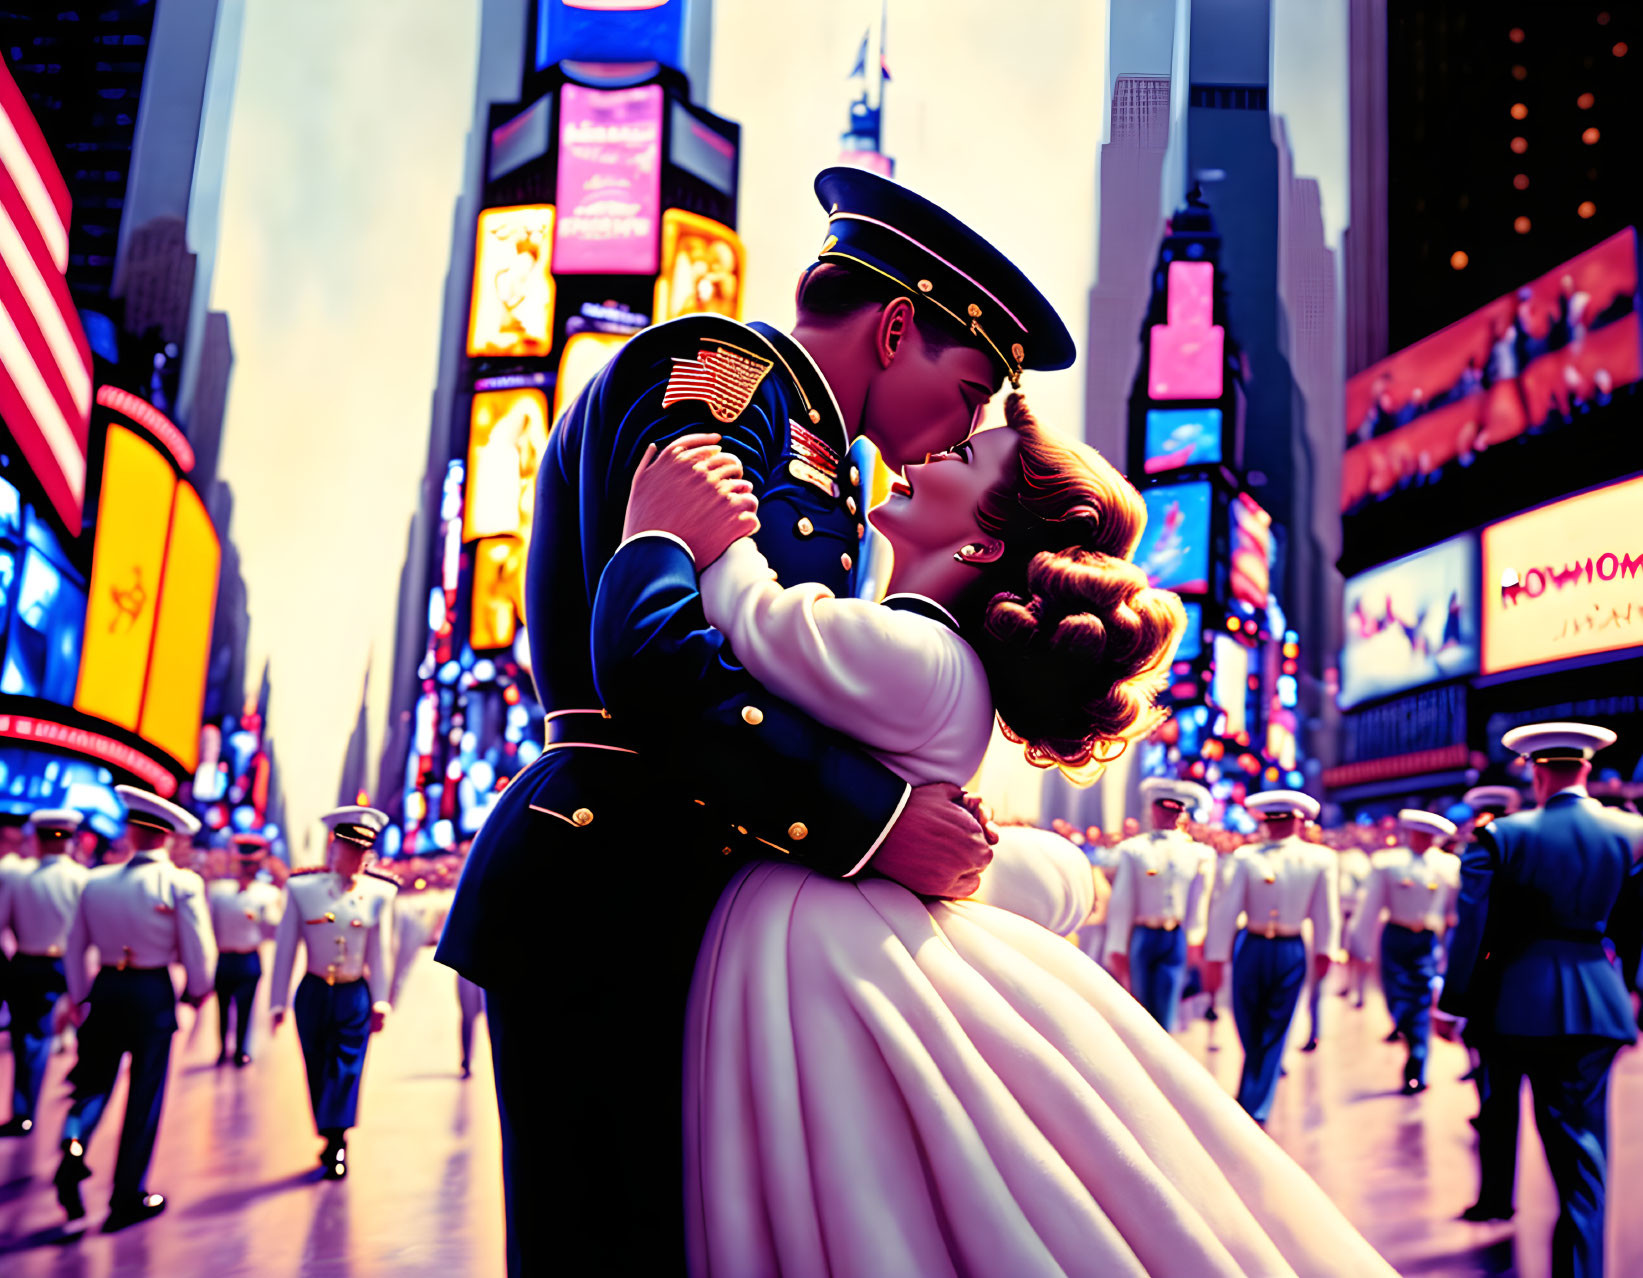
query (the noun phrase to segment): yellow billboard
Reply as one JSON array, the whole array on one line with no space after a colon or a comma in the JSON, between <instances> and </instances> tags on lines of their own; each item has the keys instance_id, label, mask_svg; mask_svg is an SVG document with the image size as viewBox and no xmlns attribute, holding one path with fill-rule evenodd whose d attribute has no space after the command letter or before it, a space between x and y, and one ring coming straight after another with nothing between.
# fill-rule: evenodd
<instances>
[{"instance_id":1,"label":"yellow billboard","mask_svg":"<svg viewBox=\"0 0 1643 1278\"><path fill-rule=\"evenodd\" d=\"M1617 483L1533 510L1484 528L1482 539L1483 625L1482 670L1484 674L1643 646L1643 477Z\"/></svg>"},{"instance_id":2,"label":"yellow billboard","mask_svg":"<svg viewBox=\"0 0 1643 1278\"><path fill-rule=\"evenodd\" d=\"M551 270L555 209L551 204L485 209L478 220L467 351L468 356L546 356L551 352L554 322L555 288Z\"/></svg>"},{"instance_id":3,"label":"yellow billboard","mask_svg":"<svg viewBox=\"0 0 1643 1278\"><path fill-rule=\"evenodd\" d=\"M667 209L662 217L660 269L654 293L653 322L658 323L692 314L713 313L739 320L741 316L745 252L738 234L721 223L681 209Z\"/></svg>"},{"instance_id":4,"label":"yellow billboard","mask_svg":"<svg viewBox=\"0 0 1643 1278\"><path fill-rule=\"evenodd\" d=\"M601 372L617 350L629 340L629 336L598 332L580 332L569 337L562 351L556 380L553 417L556 421L593 378Z\"/></svg>"},{"instance_id":5,"label":"yellow billboard","mask_svg":"<svg viewBox=\"0 0 1643 1278\"><path fill-rule=\"evenodd\" d=\"M470 413L467 498L464 511L464 540L507 534L518 536L528 542L538 467L547 447L549 423L546 395L540 390L530 388L476 393Z\"/></svg>"},{"instance_id":6,"label":"yellow billboard","mask_svg":"<svg viewBox=\"0 0 1643 1278\"><path fill-rule=\"evenodd\" d=\"M195 489L189 483L177 483L169 544L139 729L140 735L178 760L191 773L198 762L200 728L218 582L220 547L215 528Z\"/></svg>"},{"instance_id":7,"label":"yellow billboard","mask_svg":"<svg viewBox=\"0 0 1643 1278\"><path fill-rule=\"evenodd\" d=\"M475 549L473 575L473 600L470 642L475 651L511 646L524 617L524 577L527 543L514 536L502 536L481 540Z\"/></svg>"},{"instance_id":8,"label":"yellow billboard","mask_svg":"<svg viewBox=\"0 0 1643 1278\"><path fill-rule=\"evenodd\" d=\"M82 656L74 708L133 731L138 728L160 593L176 478L170 462L158 450L126 428L112 424L108 427Z\"/></svg>"}]
</instances>

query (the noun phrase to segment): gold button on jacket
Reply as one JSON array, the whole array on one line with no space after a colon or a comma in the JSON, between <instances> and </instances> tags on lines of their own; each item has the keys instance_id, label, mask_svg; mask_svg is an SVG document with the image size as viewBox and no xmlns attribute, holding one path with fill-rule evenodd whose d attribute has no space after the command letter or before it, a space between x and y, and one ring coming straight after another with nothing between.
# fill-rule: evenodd
<instances>
[{"instance_id":1,"label":"gold button on jacket","mask_svg":"<svg viewBox=\"0 0 1643 1278\"><path fill-rule=\"evenodd\" d=\"M764 717L762 712L758 707L749 705L744 708L741 713L745 722L751 726L756 726L762 723Z\"/></svg>"},{"instance_id":2,"label":"gold button on jacket","mask_svg":"<svg viewBox=\"0 0 1643 1278\"><path fill-rule=\"evenodd\" d=\"M575 825L580 826L585 826L591 823L594 818L594 814L587 807L582 807L575 810L572 815L572 820Z\"/></svg>"},{"instance_id":3,"label":"gold button on jacket","mask_svg":"<svg viewBox=\"0 0 1643 1278\"><path fill-rule=\"evenodd\" d=\"M804 840L808 834L808 827L802 822L795 822L788 829L788 837L795 842Z\"/></svg>"}]
</instances>

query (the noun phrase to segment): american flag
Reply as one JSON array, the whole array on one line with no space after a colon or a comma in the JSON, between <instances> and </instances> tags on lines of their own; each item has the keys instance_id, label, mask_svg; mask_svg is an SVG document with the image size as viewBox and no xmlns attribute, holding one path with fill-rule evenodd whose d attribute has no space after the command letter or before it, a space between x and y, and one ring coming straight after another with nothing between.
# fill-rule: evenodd
<instances>
[{"instance_id":1,"label":"american flag","mask_svg":"<svg viewBox=\"0 0 1643 1278\"><path fill-rule=\"evenodd\" d=\"M772 363L733 349L703 345L696 359L673 358L674 367L661 402L664 409L685 401L699 401L708 404L715 419L722 423L733 423L748 407L759 384L772 367Z\"/></svg>"},{"instance_id":2,"label":"american flag","mask_svg":"<svg viewBox=\"0 0 1643 1278\"><path fill-rule=\"evenodd\" d=\"M4 65L0 63L0 417L69 531L79 531L86 481L87 436L93 395L91 353L64 277L69 257L70 193L19 88Z\"/></svg>"}]
</instances>

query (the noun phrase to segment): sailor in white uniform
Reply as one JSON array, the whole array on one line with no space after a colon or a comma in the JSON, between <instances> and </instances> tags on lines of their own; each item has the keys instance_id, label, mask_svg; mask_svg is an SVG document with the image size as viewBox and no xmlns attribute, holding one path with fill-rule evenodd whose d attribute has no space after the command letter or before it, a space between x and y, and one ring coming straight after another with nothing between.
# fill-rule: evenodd
<instances>
[{"instance_id":1,"label":"sailor in white uniform","mask_svg":"<svg viewBox=\"0 0 1643 1278\"><path fill-rule=\"evenodd\" d=\"M1194 783L1170 778L1147 778L1140 783L1143 797L1149 801L1152 831L1119 844L1115 879L1106 917L1105 962L1167 1031L1175 1031L1186 974L1188 935L1204 927L1215 854L1210 848L1191 839L1182 828L1191 813L1206 809L1211 800L1208 790Z\"/></svg>"},{"instance_id":2,"label":"sailor in white uniform","mask_svg":"<svg viewBox=\"0 0 1643 1278\"><path fill-rule=\"evenodd\" d=\"M1438 941L1453 919L1459 884L1459 860L1434 846L1439 838L1453 837L1457 827L1444 817L1416 809L1404 809L1397 817L1405 845L1377 854L1348 943L1350 951L1365 962L1372 951L1376 933L1380 932L1381 979L1389 1011L1408 1052L1403 1074L1403 1091L1408 1096L1425 1090ZM1381 930L1382 911L1386 914L1385 929Z\"/></svg>"},{"instance_id":3,"label":"sailor in white uniform","mask_svg":"<svg viewBox=\"0 0 1643 1278\"><path fill-rule=\"evenodd\" d=\"M305 947L307 969L295 997L294 1009L316 1127L326 1144L319 1159L327 1180L346 1176L346 1137L356 1120L359 1089L370 1035L383 1029L391 1006L393 906L398 884L396 877L368 867L378 836L389 820L384 812L366 807L344 807L322 817L329 830L328 867L294 871L287 883L287 904L278 930L270 1001L274 1029L284 1020L298 943Z\"/></svg>"},{"instance_id":4,"label":"sailor in white uniform","mask_svg":"<svg viewBox=\"0 0 1643 1278\"><path fill-rule=\"evenodd\" d=\"M255 994L262 974L260 944L273 936L283 913L283 891L259 876L270 843L261 834L237 833L231 839L235 863L235 877L217 879L209 884L208 901L219 953L215 983L221 1042L218 1067L232 1060L237 1068L250 1064L249 1039ZM230 1012L235 1018L235 1050L230 1056Z\"/></svg>"},{"instance_id":5,"label":"sailor in white uniform","mask_svg":"<svg viewBox=\"0 0 1643 1278\"><path fill-rule=\"evenodd\" d=\"M83 819L78 810L38 810L31 818L41 859L21 862L22 867L0 880L0 931L9 927L18 943L10 974L11 1038L14 1068L11 1120L0 1128L0 1136L24 1136L33 1129L40 1090L51 1051L53 1014L66 988L63 957L87 871L70 856L73 838Z\"/></svg>"},{"instance_id":6,"label":"sailor in white uniform","mask_svg":"<svg viewBox=\"0 0 1643 1278\"><path fill-rule=\"evenodd\" d=\"M1205 946L1205 985L1212 991L1220 986L1222 966L1231 955L1239 913L1248 915L1233 964L1233 1011L1245 1057L1238 1093L1239 1104L1264 1125L1274 1099L1284 1045L1306 979L1307 957L1303 923L1312 921L1315 977L1324 979L1339 941L1340 913L1333 851L1301 840L1302 822L1318 817L1318 801L1301 792L1276 789L1248 797L1244 806L1266 825L1267 841L1237 850L1229 885L1212 900Z\"/></svg>"},{"instance_id":7,"label":"sailor in white uniform","mask_svg":"<svg viewBox=\"0 0 1643 1278\"><path fill-rule=\"evenodd\" d=\"M122 1057L130 1053L129 1088L105 1233L159 1215L167 1202L144 1185L160 1122L172 1037L177 1027L170 963L181 961L187 975L183 1001L197 1009L211 991L216 955L201 878L172 864L167 846L174 835L193 836L200 824L189 812L147 791L117 785L116 792L126 805L132 857L119 867L89 874L81 894L64 957L71 1018L79 1026L79 1057L69 1076L74 1096L62 1133L63 1157L55 1177L59 1201L71 1220L85 1215L79 1186L91 1174L84 1155L116 1082ZM101 966L93 981L88 963L90 949L96 948Z\"/></svg>"},{"instance_id":8,"label":"sailor in white uniform","mask_svg":"<svg viewBox=\"0 0 1643 1278\"><path fill-rule=\"evenodd\" d=\"M1373 867L1370 856L1360 848L1349 847L1340 851L1338 865L1339 889L1343 921L1343 935L1349 934L1352 923L1361 906L1364 890ZM1364 992L1370 962L1348 952L1348 974L1339 992L1341 997L1354 997L1357 1009L1364 1007Z\"/></svg>"}]
</instances>

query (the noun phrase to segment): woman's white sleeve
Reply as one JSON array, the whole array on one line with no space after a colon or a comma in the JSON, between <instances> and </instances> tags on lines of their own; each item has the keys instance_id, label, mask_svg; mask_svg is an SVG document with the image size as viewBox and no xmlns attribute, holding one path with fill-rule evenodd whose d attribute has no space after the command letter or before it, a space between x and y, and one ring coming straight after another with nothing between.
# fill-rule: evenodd
<instances>
[{"instance_id":1,"label":"woman's white sleeve","mask_svg":"<svg viewBox=\"0 0 1643 1278\"><path fill-rule=\"evenodd\" d=\"M971 673L964 642L936 621L864 600L839 598L814 582L783 588L751 539L743 537L699 576L706 619L729 640L734 656L762 685L815 718L875 750L905 754L927 743L950 719Z\"/></svg>"}]
</instances>

